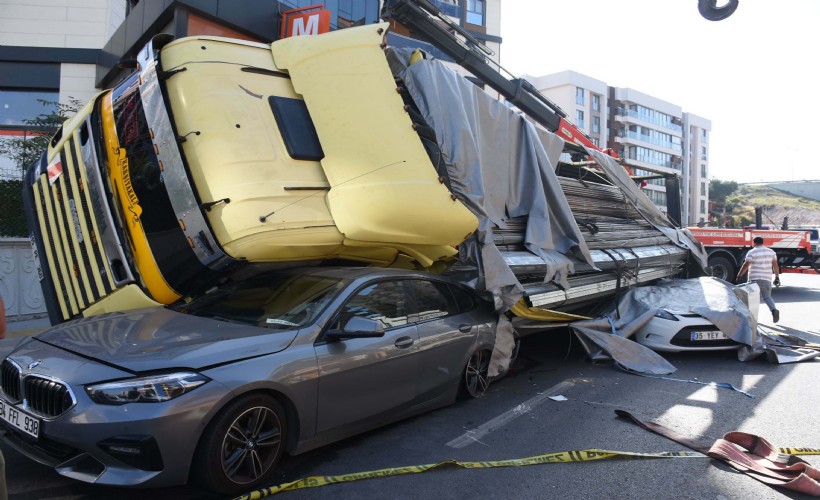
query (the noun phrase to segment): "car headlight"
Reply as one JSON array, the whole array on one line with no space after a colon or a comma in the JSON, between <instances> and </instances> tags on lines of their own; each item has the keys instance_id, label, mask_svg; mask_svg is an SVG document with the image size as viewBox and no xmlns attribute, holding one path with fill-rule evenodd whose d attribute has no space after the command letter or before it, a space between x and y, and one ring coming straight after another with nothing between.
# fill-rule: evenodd
<instances>
[{"instance_id":1,"label":"car headlight","mask_svg":"<svg viewBox=\"0 0 820 500\"><path fill-rule=\"evenodd\" d=\"M665 310L661 309L660 309L656 312L655 317L664 319L672 321L679 321L679 320L676 316Z\"/></svg>"},{"instance_id":2,"label":"car headlight","mask_svg":"<svg viewBox=\"0 0 820 500\"><path fill-rule=\"evenodd\" d=\"M209 381L209 377L193 372L179 372L170 374L157 375L91 385L85 387L86 391L91 399L102 404L119 405L129 403L154 403L168 401L193 390Z\"/></svg>"}]
</instances>

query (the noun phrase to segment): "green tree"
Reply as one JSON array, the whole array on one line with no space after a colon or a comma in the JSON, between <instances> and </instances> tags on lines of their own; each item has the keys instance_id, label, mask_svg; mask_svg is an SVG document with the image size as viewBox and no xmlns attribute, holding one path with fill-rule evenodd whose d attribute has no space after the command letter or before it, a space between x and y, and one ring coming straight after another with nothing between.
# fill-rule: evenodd
<instances>
[{"instance_id":1,"label":"green tree","mask_svg":"<svg viewBox=\"0 0 820 500\"><path fill-rule=\"evenodd\" d=\"M23 183L22 178L24 170L35 161L47 149L50 139L64 121L78 110L81 104L79 100L71 99L68 104L39 100L43 106L52 109L47 113L42 113L36 117L24 120L23 135L0 138L0 156L11 159L15 166L15 171L0 178L0 198L3 208L0 212L0 237L24 237L28 232L22 197Z\"/></svg>"},{"instance_id":2,"label":"green tree","mask_svg":"<svg viewBox=\"0 0 820 500\"><path fill-rule=\"evenodd\" d=\"M709 199L716 202L724 203L726 198L737 190L738 186L737 182L733 181L722 181L718 179L711 179L709 186Z\"/></svg>"}]
</instances>

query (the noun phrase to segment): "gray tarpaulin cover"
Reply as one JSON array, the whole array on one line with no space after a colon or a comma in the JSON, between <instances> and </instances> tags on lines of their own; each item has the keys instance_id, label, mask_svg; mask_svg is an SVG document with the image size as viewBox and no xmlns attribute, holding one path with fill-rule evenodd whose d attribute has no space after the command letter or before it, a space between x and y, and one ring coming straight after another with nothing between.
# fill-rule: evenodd
<instances>
[{"instance_id":1,"label":"gray tarpaulin cover","mask_svg":"<svg viewBox=\"0 0 820 500\"><path fill-rule=\"evenodd\" d=\"M704 277L696 279L676 280L663 280L655 286L645 286L629 290L603 318L573 323L572 328L593 359L600 356L595 346L604 351L619 364L632 371L659 375L675 372L675 368L658 354L639 344L628 340L661 309L682 313L695 313L707 319L730 338L744 345L738 352L738 358L742 361L750 360L761 354L765 353L770 361L782 363L808 359L813 354L775 345L773 341L758 334L757 313L759 302L759 288L753 283L736 286L715 278ZM786 344L794 339L781 338L782 343Z\"/></svg>"},{"instance_id":2,"label":"gray tarpaulin cover","mask_svg":"<svg viewBox=\"0 0 820 500\"><path fill-rule=\"evenodd\" d=\"M655 286L645 286L631 289L618 300L617 305L603 318L573 323L572 327L589 351L590 341L607 352L616 362L630 370L644 373L659 374L673 373L676 369L658 354L630 340L631 348L615 352L610 351L600 340L614 335L627 339L654 317L657 310L664 309L680 313L690 312L701 315L713 323L730 338L738 342L749 345L755 344L756 314L752 315L744 299L750 294L745 290L736 294L733 286L716 278L705 278L678 280L663 280ZM756 284L737 288L754 287L752 297L757 297Z\"/></svg>"},{"instance_id":3,"label":"gray tarpaulin cover","mask_svg":"<svg viewBox=\"0 0 820 500\"><path fill-rule=\"evenodd\" d=\"M549 270L544 279L569 287L567 276L575 271L573 253L589 264L593 262L555 173L555 169L564 144L562 139L548 132L539 133L534 125L437 60L423 60L406 68L399 74L426 121L433 129L446 165L451 191L480 219L476 238L460 255L471 256L480 266L485 286L500 301L498 309L506 310L522 297L523 289L493 243L493 226L506 228L508 218L528 216L525 243L528 250L546 261Z\"/></svg>"},{"instance_id":4,"label":"gray tarpaulin cover","mask_svg":"<svg viewBox=\"0 0 820 500\"><path fill-rule=\"evenodd\" d=\"M424 60L408 66L409 51L396 49L387 55L393 72L401 78L428 125L434 129L445 165L451 191L476 215L479 221L478 231L459 247L459 268L473 268L470 280L477 290L491 292L498 312L505 312L523 297L523 288L493 242L493 227L506 228L508 218L528 216L525 239L527 249L548 263L544 282L554 282L569 289L568 275L574 272L574 264L581 261L595 267L554 170L564 145L562 139L544 130L540 130L502 102L495 99L438 60ZM499 328L490 374L499 370L498 363L508 362L512 343L512 325L503 321Z\"/></svg>"}]
</instances>

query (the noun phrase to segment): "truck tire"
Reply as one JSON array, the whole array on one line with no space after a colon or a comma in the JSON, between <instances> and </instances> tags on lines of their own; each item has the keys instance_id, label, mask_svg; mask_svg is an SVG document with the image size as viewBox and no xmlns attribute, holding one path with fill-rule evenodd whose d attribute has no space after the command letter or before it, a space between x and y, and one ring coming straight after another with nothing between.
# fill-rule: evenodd
<instances>
[{"instance_id":1,"label":"truck tire","mask_svg":"<svg viewBox=\"0 0 820 500\"><path fill-rule=\"evenodd\" d=\"M711 269L711 275L730 283L734 283L736 272L735 266L728 258L721 256L710 256L708 259L708 263Z\"/></svg>"}]
</instances>

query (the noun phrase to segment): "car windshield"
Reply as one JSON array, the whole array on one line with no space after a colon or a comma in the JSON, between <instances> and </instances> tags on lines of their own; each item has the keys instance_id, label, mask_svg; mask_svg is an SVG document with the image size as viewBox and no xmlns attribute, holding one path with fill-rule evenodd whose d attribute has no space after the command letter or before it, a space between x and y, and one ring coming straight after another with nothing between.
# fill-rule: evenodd
<instances>
[{"instance_id":1,"label":"car windshield","mask_svg":"<svg viewBox=\"0 0 820 500\"><path fill-rule=\"evenodd\" d=\"M189 302L170 306L175 310L192 315L276 329L298 328L312 323L327 306L350 281L343 279L311 275L273 274L264 274L239 282L219 287L203 296Z\"/></svg>"}]
</instances>

